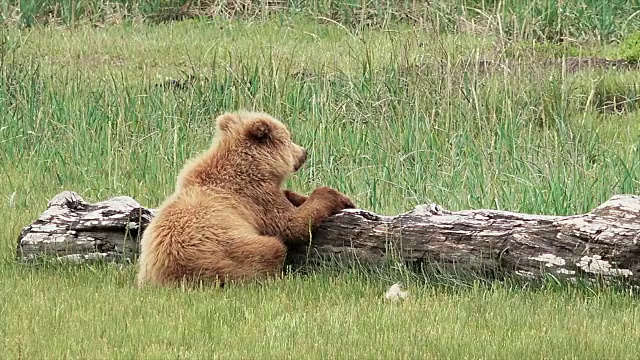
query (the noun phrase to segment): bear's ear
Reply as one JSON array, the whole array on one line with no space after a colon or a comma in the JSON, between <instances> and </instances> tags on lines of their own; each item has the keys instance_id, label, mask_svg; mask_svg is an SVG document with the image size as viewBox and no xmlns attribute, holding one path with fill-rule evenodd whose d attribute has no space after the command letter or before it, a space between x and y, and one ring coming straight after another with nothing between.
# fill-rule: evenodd
<instances>
[{"instance_id":1,"label":"bear's ear","mask_svg":"<svg viewBox=\"0 0 640 360\"><path fill-rule=\"evenodd\" d=\"M273 124L269 121L265 119L257 119L251 123L248 129L248 133L249 137L261 142L268 141L272 137L274 129L273 128Z\"/></svg>"},{"instance_id":2,"label":"bear's ear","mask_svg":"<svg viewBox=\"0 0 640 360\"><path fill-rule=\"evenodd\" d=\"M217 117L216 121L216 125L219 130L221 131L225 131L225 132L232 128L233 126L238 124L240 123L240 119L239 118L236 114L230 113L226 113Z\"/></svg>"}]
</instances>

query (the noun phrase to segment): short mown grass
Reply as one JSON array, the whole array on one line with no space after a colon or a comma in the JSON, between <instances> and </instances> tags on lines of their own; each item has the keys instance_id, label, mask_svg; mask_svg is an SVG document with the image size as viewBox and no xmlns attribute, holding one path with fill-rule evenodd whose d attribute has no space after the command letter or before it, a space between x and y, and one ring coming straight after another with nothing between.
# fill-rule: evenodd
<instances>
[{"instance_id":1,"label":"short mown grass","mask_svg":"<svg viewBox=\"0 0 640 360\"><path fill-rule=\"evenodd\" d=\"M640 355L638 299L633 292L605 287L553 283L483 282L467 278L431 279L390 268L374 271L323 269L305 275L294 274L267 284L191 291L134 288L135 266L24 266L14 262L17 234L43 211L49 199L62 190L74 190L90 201L128 194L147 207L155 207L173 191L176 175L186 160L209 145L216 115L241 108L270 112L288 124L296 141L310 149L310 160L286 185L305 194L324 184L348 193L360 207L386 214L395 214L432 201L452 210L486 208L563 215L587 212L616 193L637 194L640 187L640 120L637 110L639 75L635 70L591 69L569 72L561 63L545 64L543 58L618 53L618 41L638 25L637 5L629 1L530 1L527 5L470 1L433 4L429 9L388 3L305 2L280 11L247 12L238 18L201 16L177 22L157 21L149 9L163 8L159 2L126 11L105 2L89 15L78 1L74 16L43 17L42 12L13 12L12 4L4 2L0 46L0 209L5 225L0 228L0 347L7 358L399 358L636 358ZM387 287L397 281L406 283L411 294L407 302L391 303L381 298ZM191 74L195 80L183 89L162 87L167 78L185 79ZM611 98L626 101L621 111L603 111ZM33 10L47 8L48 2L31 2ZM489 70L480 65L488 58L495 65ZM112 7L110 22L104 20L108 5Z\"/></svg>"}]
</instances>

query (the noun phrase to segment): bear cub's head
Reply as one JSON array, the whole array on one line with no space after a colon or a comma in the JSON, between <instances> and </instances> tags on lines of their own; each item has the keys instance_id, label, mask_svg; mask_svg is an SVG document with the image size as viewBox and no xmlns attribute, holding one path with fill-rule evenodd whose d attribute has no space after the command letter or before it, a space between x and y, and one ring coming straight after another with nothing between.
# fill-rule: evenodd
<instances>
[{"instance_id":1,"label":"bear cub's head","mask_svg":"<svg viewBox=\"0 0 640 360\"><path fill-rule=\"evenodd\" d=\"M242 154L254 169L258 172L271 175L280 181L292 172L296 172L305 162L307 158L307 150L294 143L288 130L284 124L268 114L256 112L237 112L220 115L216 120L217 131L216 136L218 144L238 154Z\"/></svg>"}]
</instances>

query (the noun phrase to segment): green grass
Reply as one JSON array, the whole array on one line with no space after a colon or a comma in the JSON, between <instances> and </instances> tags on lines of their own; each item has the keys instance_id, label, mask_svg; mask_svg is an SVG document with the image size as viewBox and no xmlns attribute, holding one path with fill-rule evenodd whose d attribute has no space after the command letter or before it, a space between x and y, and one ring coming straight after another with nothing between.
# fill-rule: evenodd
<instances>
[{"instance_id":1,"label":"green grass","mask_svg":"<svg viewBox=\"0 0 640 360\"><path fill-rule=\"evenodd\" d=\"M116 3L71 2L77 11L43 19L48 2L22 2L18 17L9 2L1 3L4 20L0 42L0 210L5 226L0 227L0 347L7 358L211 358L299 358L637 358L639 354L637 295L619 289L548 283L535 287L524 284L474 282L469 279L419 277L384 268L375 272L319 270L307 276L293 275L265 285L190 291L134 288L135 267L28 267L13 262L19 230L40 215L50 198L63 189L77 191L90 202L116 195L131 195L145 206L156 207L173 189L177 173L188 158L207 147L213 133L213 118L221 112L244 108L270 112L288 124L296 141L311 150L307 164L287 185L306 194L322 184L347 192L360 207L393 215L432 201L452 210L484 208L561 215L587 212L616 193L637 194L640 187L640 116L636 110L640 76L637 71L591 70L569 73L560 66L541 65L546 58L581 55L613 56L619 53L618 41L639 26L638 5L631 1L531 1L525 6L501 2L435 2L429 7L415 7L409 2L360 2L354 7L338 1L303 2L272 15L259 6L235 19L215 15L176 22L159 22L153 15L165 6L159 2L138 3L127 10L105 10ZM400 279L409 285L410 301L398 304L382 301L386 288ZM185 90L164 90L154 86L168 77L180 78L195 73L200 80ZM628 99L622 113L602 111L610 99ZM487 73L478 63L485 58L497 64Z\"/></svg>"},{"instance_id":2,"label":"green grass","mask_svg":"<svg viewBox=\"0 0 640 360\"><path fill-rule=\"evenodd\" d=\"M606 291L591 294L576 288L518 291L500 286L490 287L474 285L454 292L432 287L409 287L410 299L401 303L390 303L381 298L385 282L351 272L335 276L315 275L282 279L264 286L248 286L223 290L189 291L158 289L140 291L130 286L132 272L101 268L49 270L46 274L36 270L3 268L13 274L2 279L9 293L1 308L5 358L208 358L307 358L312 359L345 358L522 358L634 359L638 349L637 339L640 334L637 324L640 312L635 299L627 295Z\"/></svg>"}]
</instances>

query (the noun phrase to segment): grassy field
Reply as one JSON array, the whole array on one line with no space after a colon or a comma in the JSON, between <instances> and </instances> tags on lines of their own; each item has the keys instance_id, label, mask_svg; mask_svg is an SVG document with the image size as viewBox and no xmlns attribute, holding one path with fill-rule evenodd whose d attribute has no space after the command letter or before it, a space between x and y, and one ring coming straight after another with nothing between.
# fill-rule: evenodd
<instances>
[{"instance_id":1,"label":"grassy field","mask_svg":"<svg viewBox=\"0 0 640 360\"><path fill-rule=\"evenodd\" d=\"M310 160L287 185L306 194L319 185L331 185L350 195L359 207L394 215L422 203L435 202L451 210L486 208L559 215L587 212L616 193L637 194L640 187L640 71L588 67L575 72L565 57L629 58L627 40L640 26L640 6L634 1L441 1L422 6L409 2L290 1L290 8L272 12L265 2L239 11L205 4L190 10L196 17L174 22L162 21L176 12L169 2L86 2L36 0L19 4L3 1L0 51L0 211L5 223L0 230L0 358L21 358L336 358L637 359L640 355L640 315L637 294L616 289L548 283L535 287L520 283L485 283L462 278L431 281L391 268L374 272L322 270L306 276L294 275L263 286L251 285L220 290L139 290L134 287L134 266L29 267L14 263L17 234L43 211L49 198L64 189L79 192L89 202L126 194L153 208L172 192L176 176L186 159L209 146L216 114L241 108L270 112L288 124L296 141L310 149ZM411 297L403 303L388 303L381 298L388 286L402 279ZM180 79L193 74L197 80L184 89L158 87L168 78Z\"/></svg>"}]
</instances>

